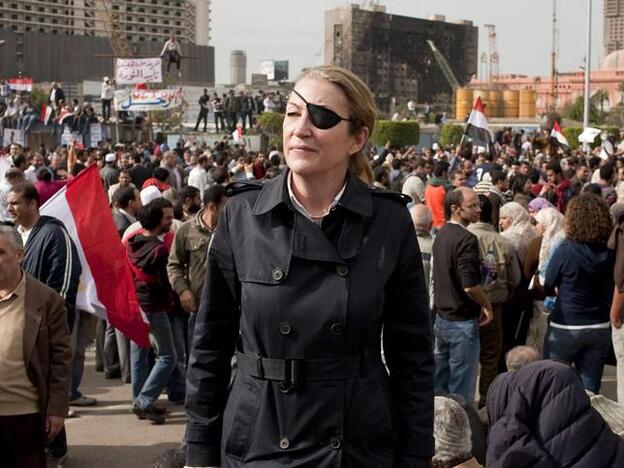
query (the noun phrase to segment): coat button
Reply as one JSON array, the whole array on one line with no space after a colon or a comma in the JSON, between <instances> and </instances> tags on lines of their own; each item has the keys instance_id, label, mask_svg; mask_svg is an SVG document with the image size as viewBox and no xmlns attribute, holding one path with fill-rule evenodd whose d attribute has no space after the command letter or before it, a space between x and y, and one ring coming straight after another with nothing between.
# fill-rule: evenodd
<instances>
[{"instance_id":1,"label":"coat button","mask_svg":"<svg viewBox=\"0 0 624 468\"><path fill-rule=\"evenodd\" d=\"M278 282L283 280L285 275L284 274L283 270L280 268L275 268L272 272L272 277L275 281L279 281Z\"/></svg>"},{"instance_id":2,"label":"coat button","mask_svg":"<svg viewBox=\"0 0 624 468\"><path fill-rule=\"evenodd\" d=\"M282 450L284 450L288 449L290 444L288 438L284 437L282 437L279 442L279 445Z\"/></svg>"},{"instance_id":3,"label":"coat button","mask_svg":"<svg viewBox=\"0 0 624 468\"><path fill-rule=\"evenodd\" d=\"M333 335L338 336L342 335L344 330L344 326L342 323L336 322L336 323L331 324L330 331Z\"/></svg>"},{"instance_id":4,"label":"coat button","mask_svg":"<svg viewBox=\"0 0 624 468\"><path fill-rule=\"evenodd\" d=\"M336 437L332 437L330 440L329 445L331 449L337 450L341 448L341 441L340 439Z\"/></svg>"},{"instance_id":5,"label":"coat button","mask_svg":"<svg viewBox=\"0 0 624 468\"><path fill-rule=\"evenodd\" d=\"M348 275L349 271L349 269L347 265L346 265L341 264L336 266L336 272L339 276L344 277L345 277Z\"/></svg>"},{"instance_id":6,"label":"coat button","mask_svg":"<svg viewBox=\"0 0 624 468\"><path fill-rule=\"evenodd\" d=\"M280 382L278 385L278 389L280 393L284 394L288 394L292 393L294 389L294 385L292 383L288 382Z\"/></svg>"},{"instance_id":7,"label":"coat button","mask_svg":"<svg viewBox=\"0 0 624 468\"><path fill-rule=\"evenodd\" d=\"M288 335L291 333L292 329L291 325L287 322L281 322L279 325L279 330L282 335Z\"/></svg>"}]
</instances>

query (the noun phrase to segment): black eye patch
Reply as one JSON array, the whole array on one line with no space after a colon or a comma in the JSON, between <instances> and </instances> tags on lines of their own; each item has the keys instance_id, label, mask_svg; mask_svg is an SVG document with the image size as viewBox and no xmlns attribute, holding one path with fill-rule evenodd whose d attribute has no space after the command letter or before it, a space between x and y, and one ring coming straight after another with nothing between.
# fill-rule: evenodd
<instances>
[{"instance_id":1,"label":"black eye patch","mask_svg":"<svg viewBox=\"0 0 624 468\"><path fill-rule=\"evenodd\" d=\"M324 130L332 128L337 125L343 120L351 122L355 122L353 120L341 117L333 111L324 107L314 104L309 103L300 93L293 89L293 92L305 103L311 122L316 128Z\"/></svg>"}]
</instances>

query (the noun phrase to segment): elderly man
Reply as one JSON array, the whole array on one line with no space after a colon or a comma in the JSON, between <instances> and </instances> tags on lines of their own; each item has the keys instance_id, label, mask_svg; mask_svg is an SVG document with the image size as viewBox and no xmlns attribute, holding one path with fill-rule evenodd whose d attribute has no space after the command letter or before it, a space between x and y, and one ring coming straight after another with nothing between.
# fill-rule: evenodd
<instances>
[{"instance_id":1,"label":"elderly man","mask_svg":"<svg viewBox=\"0 0 624 468\"><path fill-rule=\"evenodd\" d=\"M415 204L410 210L422 258L423 267L425 275L425 281L429 291L431 294L431 257L433 242L433 238L430 232L432 227L432 215L430 210L425 204Z\"/></svg>"},{"instance_id":2,"label":"elderly man","mask_svg":"<svg viewBox=\"0 0 624 468\"><path fill-rule=\"evenodd\" d=\"M64 300L56 292L24 272L20 266L24 252L20 235L10 227L0 225L0 376L0 445L2 452L2 467L46 467L45 442L50 442L61 432L68 409L71 358L70 337L67 323Z\"/></svg>"},{"instance_id":3,"label":"elderly man","mask_svg":"<svg viewBox=\"0 0 624 468\"><path fill-rule=\"evenodd\" d=\"M177 164L177 154L172 151L167 151L163 156L161 166L166 169L169 175L166 182L178 192L182 189L184 180L184 173L182 167Z\"/></svg>"}]
</instances>

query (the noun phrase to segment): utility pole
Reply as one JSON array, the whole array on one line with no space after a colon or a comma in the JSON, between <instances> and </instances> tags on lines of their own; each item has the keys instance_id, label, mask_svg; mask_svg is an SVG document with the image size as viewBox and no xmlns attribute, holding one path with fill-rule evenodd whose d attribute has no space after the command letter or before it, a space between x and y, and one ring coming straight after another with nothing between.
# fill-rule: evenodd
<instances>
[{"instance_id":1,"label":"utility pole","mask_svg":"<svg viewBox=\"0 0 624 468\"><path fill-rule=\"evenodd\" d=\"M585 71L584 92L584 101L583 124L584 129L589 126L589 114L590 92L590 80L591 58L591 28L592 6L592 0L588 0L587 18L586 55ZM590 148L589 144L584 142L583 145L583 150L589 154Z\"/></svg>"},{"instance_id":2,"label":"utility pole","mask_svg":"<svg viewBox=\"0 0 624 468\"><path fill-rule=\"evenodd\" d=\"M553 0L552 36L551 65L551 79L550 102L549 109L550 107L551 112L555 112L557 106L558 92L558 74L556 62L557 58L558 40L557 11L557 0Z\"/></svg>"}]
</instances>

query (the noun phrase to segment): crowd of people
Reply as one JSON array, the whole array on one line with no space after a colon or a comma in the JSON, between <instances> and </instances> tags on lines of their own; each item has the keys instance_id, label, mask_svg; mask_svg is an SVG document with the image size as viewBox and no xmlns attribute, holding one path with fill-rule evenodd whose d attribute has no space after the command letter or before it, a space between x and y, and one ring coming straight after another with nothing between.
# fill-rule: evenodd
<instances>
[{"instance_id":1,"label":"crowd of people","mask_svg":"<svg viewBox=\"0 0 624 468\"><path fill-rule=\"evenodd\" d=\"M206 394L224 406L226 397L205 384L212 377L227 388L230 362L226 352L210 354L204 344L233 352L238 328L230 329L230 318L198 316L200 306L226 309L241 295L244 307L266 311L271 321L248 315L240 324L242 340L272 349L272 332L282 340L304 339L295 319L280 318L282 304L298 303L296 310L308 310L318 282L327 281L330 301L352 286L371 300L357 306L369 313L370 329L378 329L373 295L388 295L395 310L384 326L384 355L391 377L399 362L433 369L436 396L431 403L433 438L414 436L420 451L403 455L417 465L432 456L434 467L517 466L568 466L571 459L608 467L624 463L624 447L607 412L590 409L600 391L603 370L613 347L618 363L618 401L624 403L624 269L624 144L611 155L558 148L543 133L529 134L505 129L496 133L493 153L472 145L426 148L357 146L366 140L366 132L330 143L358 150L339 195L320 216L297 202L306 195L290 184L307 163L291 153L311 151L310 147L291 142L319 129L329 132L351 121L373 126L375 113L362 107L330 110L312 103L332 76L333 68L309 73L292 96L203 95L199 104L215 111L215 126L230 129L251 120L253 113L287 110L284 149L255 152L226 138L207 144L181 140L174 149L161 142L116 144L104 140L96 147L25 148L13 143L2 155L10 166L0 184L0 344L0 374L0 438L16 466L42 466L40 445L46 442L48 457L61 461L68 451L63 422L69 407L92 406L98 402L80 391L85 355L95 324L96 370L130 385L132 414L158 425L166 422L167 408L159 397L164 390L171 405L185 402L192 417L185 441L190 447L188 464L219 458L199 447L209 423ZM151 348L140 348L107 322L75 307L81 263L67 230L58 220L40 214L40 207L75 176L96 164L129 263L141 309L149 323ZM266 359L236 350L242 379L281 380L272 374L287 372L278 392L288 396L301 383L296 359ZM389 279L390 285L356 285L360 267L345 260L357 254L346 241L356 238L376 246L365 267ZM328 347L335 347L350 325L328 308L314 310L322 319ZM366 235L354 219L371 215L372 205L361 204L356 180L365 181L383 213ZM387 391L410 397L408 388L377 388L377 380L367 380L365 386L375 397L369 404L387 401ZM428 409L422 400L423 414L379 415L380 426L417 417L427 424ZM422 362L402 350L406 339L421 336ZM293 261L284 263L281 239L294 225L298 236L290 240ZM377 361L369 356L358 363L353 375L377 374ZM169 452L154 466L184 466L185 454ZM410 318L409 304L398 297L416 298L422 291L422 317ZM294 219L272 232L286 202ZM393 219L408 219L407 232L387 230ZM340 374L341 370L313 359L309 368ZM297 442L282 433L277 451L286 451ZM333 451L343 449L340 435L331 435L326 442ZM261 392L253 380L243 380L245 387L235 392ZM228 369L217 375L207 371L202 360ZM232 439L229 449L243 457L248 449ZM349 91L365 105L367 94L355 85ZM396 259L417 260L417 271L409 271ZM366 396L354 388L353 404L365 406ZM19 355L25 344L35 349L26 362ZM307 383L327 392L321 376ZM342 207L349 212L343 227L336 214ZM433 353L430 366L426 355L430 331ZM401 375L398 382L417 382L413 376ZM397 290L398 285L415 286L413 291ZM279 286L280 302L269 292ZM399 208L406 203L412 220ZM595 432L592 445L584 439ZM33 331L19 335L20 327Z\"/></svg>"}]
</instances>

